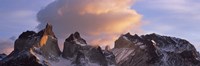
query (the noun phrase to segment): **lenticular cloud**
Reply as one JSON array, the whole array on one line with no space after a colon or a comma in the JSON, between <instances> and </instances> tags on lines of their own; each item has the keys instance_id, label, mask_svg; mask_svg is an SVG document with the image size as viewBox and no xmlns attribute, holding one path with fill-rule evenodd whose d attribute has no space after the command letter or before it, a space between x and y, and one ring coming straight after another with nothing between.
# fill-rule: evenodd
<instances>
[{"instance_id":1,"label":"lenticular cloud","mask_svg":"<svg viewBox=\"0 0 200 66\"><path fill-rule=\"evenodd\" d=\"M141 15L138 14L135 10L131 9L132 6L134 2L134 0L56 0L48 5L43 9L40 10L37 15L37 18L39 22L38 28L41 29L47 22L53 25L54 27L54 31L56 34L58 38L66 38L69 34L74 32L77 31L81 33L88 42L88 43L93 44L99 44L103 45L112 44L113 40L115 40L117 36L128 31L133 31L133 29L135 29L134 31L137 31L137 28L140 27L140 23Z\"/></svg>"}]
</instances>

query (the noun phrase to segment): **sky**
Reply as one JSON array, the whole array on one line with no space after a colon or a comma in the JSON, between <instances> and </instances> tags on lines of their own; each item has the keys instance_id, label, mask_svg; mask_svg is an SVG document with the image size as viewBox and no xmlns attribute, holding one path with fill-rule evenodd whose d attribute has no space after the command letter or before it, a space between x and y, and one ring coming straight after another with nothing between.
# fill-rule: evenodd
<instances>
[{"instance_id":1,"label":"sky","mask_svg":"<svg viewBox=\"0 0 200 66\"><path fill-rule=\"evenodd\" d=\"M92 44L101 44L105 45L110 44L121 34L128 32L130 32L133 34L144 34L155 33L163 35L171 36L185 39L189 41L195 46L198 51L200 50L199 46L200 38L200 23L200 1L196 0L152 0L154 1L148 0L91 0L55 0L0 0L0 45L1 45L0 49L2 53L9 53L12 49L14 44L14 40L17 39L20 34L25 31L30 30L38 31L42 29L47 22L53 24L54 32L56 32L56 36L60 39L60 45L62 46L63 39L64 39L70 34L78 30L88 42Z\"/></svg>"}]
</instances>

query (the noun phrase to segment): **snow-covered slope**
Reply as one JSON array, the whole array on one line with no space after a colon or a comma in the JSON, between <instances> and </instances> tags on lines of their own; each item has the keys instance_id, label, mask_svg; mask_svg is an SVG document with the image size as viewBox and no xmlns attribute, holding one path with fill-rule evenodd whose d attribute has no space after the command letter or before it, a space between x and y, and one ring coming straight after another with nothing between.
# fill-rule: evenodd
<instances>
[{"instance_id":1,"label":"snow-covered slope","mask_svg":"<svg viewBox=\"0 0 200 66\"><path fill-rule=\"evenodd\" d=\"M120 66L200 66L200 58L199 54L196 50L194 46L187 41L183 39L176 38L174 37L162 36L155 34L144 35L140 36L136 35L132 35L129 33L126 34L121 36L115 43L115 48L113 49L112 50L116 57L117 64Z\"/></svg>"}]
</instances>

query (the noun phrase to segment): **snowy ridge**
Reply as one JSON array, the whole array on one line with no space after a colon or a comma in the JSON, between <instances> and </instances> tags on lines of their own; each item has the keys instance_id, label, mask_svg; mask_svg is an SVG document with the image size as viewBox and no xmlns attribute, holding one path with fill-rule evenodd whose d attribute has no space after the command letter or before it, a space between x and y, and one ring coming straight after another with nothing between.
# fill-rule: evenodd
<instances>
[{"instance_id":1,"label":"snowy ridge","mask_svg":"<svg viewBox=\"0 0 200 66\"><path fill-rule=\"evenodd\" d=\"M30 53L34 55L40 64L44 65L46 64L44 64L45 62L46 61L47 61L43 56L34 52L33 51L31 48Z\"/></svg>"},{"instance_id":2,"label":"snowy ridge","mask_svg":"<svg viewBox=\"0 0 200 66\"><path fill-rule=\"evenodd\" d=\"M184 51L190 51L194 49L190 49L194 47L189 43L188 44L182 43L180 40L182 39L171 37L173 38L169 38L171 39L173 43L171 43L171 41L166 44L167 43L161 42L157 42L153 40L150 40L153 42L154 46L160 48L161 51L171 52L180 53ZM165 44L165 46L160 46L158 45L163 45L161 44ZM168 39L164 37L163 37L163 39ZM162 38L161 36L160 38Z\"/></svg>"},{"instance_id":3,"label":"snowy ridge","mask_svg":"<svg viewBox=\"0 0 200 66\"><path fill-rule=\"evenodd\" d=\"M83 44L83 42L79 41L77 40L79 39L74 38L75 45L76 44L77 44L81 46L86 46L88 44Z\"/></svg>"},{"instance_id":4,"label":"snowy ridge","mask_svg":"<svg viewBox=\"0 0 200 66\"><path fill-rule=\"evenodd\" d=\"M111 50L112 51L116 57L117 64L120 66L159 66L200 66L200 54L198 53L193 45L187 41L186 40L173 37L166 36L162 36L154 33L155 34L149 34L140 36L136 35L130 35L130 33L123 35L117 40L116 39L115 45L118 46ZM122 37L123 39L120 38Z\"/></svg>"}]
</instances>

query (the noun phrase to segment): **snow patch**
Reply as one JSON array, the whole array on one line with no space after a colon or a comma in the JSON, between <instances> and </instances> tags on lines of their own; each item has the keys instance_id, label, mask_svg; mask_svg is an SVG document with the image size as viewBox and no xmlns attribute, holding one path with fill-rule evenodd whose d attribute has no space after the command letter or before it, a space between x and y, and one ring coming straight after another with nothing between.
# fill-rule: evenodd
<instances>
[{"instance_id":1,"label":"snow patch","mask_svg":"<svg viewBox=\"0 0 200 66\"><path fill-rule=\"evenodd\" d=\"M169 65L168 64L167 61L168 63L168 58L169 58L167 54L168 53L162 52L163 56L164 55L161 60L163 61L165 65Z\"/></svg>"},{"instance_id":2,"label":"snow patch","mask_svg":"<svg viewBox=\"0 0 200 66\"><path fill-rule=\"evenodd\" d=\"M158 49L160 47L156 46L159 45L153 40L150 41L152 42L154 47Z\"/></svg>"},{"instance_id":3,"label":"snow patch","mask_svg":"<svg viewBox=\"0 0 200 66\"><path fill-rule=\"evenodd\" d=\"M65 59L61 57L57 58L59 59L59 62L51 61L49 61L50 65L53 66L72 66L71 63L73 63L69 60Z\"/></svg>"},{"instance_id":4,"label":"snow patch","mask_svg":"<svg viewBox=\"0 0 200 66\"><path fill-rule=\"evenodd\" d=\"M134 45L139 45L140 46L144 44L142 42L138 42Z\"/></svg>"},{"instance_id":5,"label":"snow patch","mask_svg":"<svg viewBox=\"0 0 200 66\"><path fill-rule=\"evenodd\" d=\"M142 49L145 49L146 47L146 45L145 45L138 46Z\"/></svg>"},{"instance_id":6,"label":"snow patch","mask_svg":"<svg viewBox=\"0 0 200 66\"><path fill-rule=\"evenodd\" d=\"M129 41L129 39L125 36L122 37L126 40Z\"/></svg>"},{"instance_id":7,"label":"snow patch","mask_svg":"<svg viewBox=\"0 0 200 66\"><path fill-rule=\"evenodd\" d=\"M156 42L153 40L150 41L154 44L152 45L156 45Z\"/></svg>"},{"instance_id":8,"label":"snow patch","mask_svg":"<svg viewBox=\"0 0 200 66\"><path fill-rule=\"evenodd\" d=\"M84 44L78 41L79 40L75 38L74 41L75 43L80 45L81 46L86 46L88 44Z\"/></svg>"},{"instance_id":9,"label":"snow patch","mask_svg":"<svg viewBox=\"0 0 200 66\"><path fill-rule=\"evenodd\" d=\"M135 45L140 47L138 48L145 49L146 47L146 45L141 42L137 42Z\"/></svg>"},{"instance_id":10,"label":"snow patch","mask_svg":"<svg viewBox=\"0 0 200 66\"><path fill-rule=\"evenodd\" d=\"M45 61L47 60L41 55L34 52L32 51L34 50L30 50L30 53L34 55L39 61L39 63L45 65L44 62Z\"/></svg>"}]
</instances>

